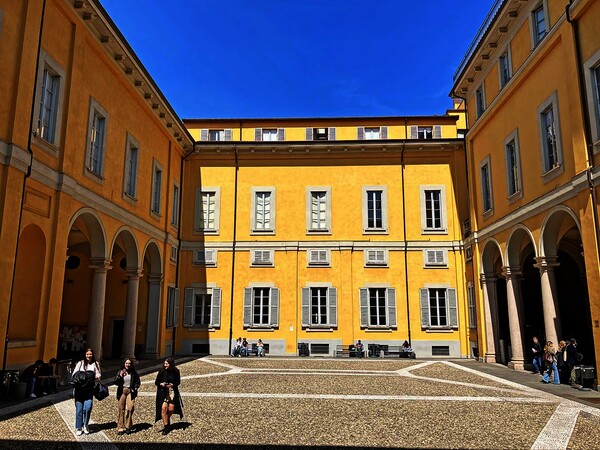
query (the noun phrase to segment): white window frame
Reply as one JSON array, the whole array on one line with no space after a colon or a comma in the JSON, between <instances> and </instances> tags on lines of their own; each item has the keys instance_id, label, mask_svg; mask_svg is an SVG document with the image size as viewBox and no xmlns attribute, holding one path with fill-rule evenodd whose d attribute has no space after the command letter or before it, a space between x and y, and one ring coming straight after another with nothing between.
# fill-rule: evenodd
<instances>
[{"instance_id":1,"label":"white window frame","mask_svg":"<svg viewBox=\"0 0 600 450\"><path fill-rule=\"evenodd\" d=\"M336 288L332 287L330 283L310 283L303 287L301 291L301 302L302 310L301 319L303 328L310 329L336 328L338 325L338 293ZM313 323L314 314L313 313L313 289L325 290L324 303L320 308L325 308L325 320L322 324L319 319L319 323ZM317 312L320 320L323 316L321 312Z\"/></svg>"},{"instance_id":2,"label":"white window frame","mask_svg":"<svg viewBox=\"0 0 600 450\"><path fill-rule=\"evenodd\" d=\"M244 328L257 329L274 329L279 327L279 320L281 299L280 301L281 294L280 290L271 283L252 283L244 289ZM255 289L269 289L268 300L268 316L265 324L263 320L259 323L254 321L254 311L256 303ZM248 289L251 293L251 300L249 305L246 304L246 295ZM247 305L250 308L248 322L246 319L246 309ZM274 294L277 290L277 301L275 305ZM277 317L274 316L274 311Z\"/></svg>"},{"instance_id":3,"label":"white window frame","mask_svg":"<svg viewBox=\"0 0 600 450\"><path fill-rule=\"evenodd\" d=\"M306 188L306 226L307 234L330 234L332 230L331 225L331 186L310 186ZM323 191L325 194L325 220L322 227L313 228L313 223L312 218L313 214L312 205L312 199L313 193L318 193Z\"/></svg>"},{"instance_id":4,"label":"white window frame","mask_svg":"<svg viewBox=\"0 0 600 450\"><path fill-rule=\"evenodd\" d=\"M500 55L498 59L499 81L500 89L504 88L512 78L512 69L511 52L511 48L509 44L504 52ZM507 65L506 70L507 68L507 74L505 79L505 74L503 66L502 61L505 61Z\"/></svg>"},{"instance_id":5,"label":"white window frame","mask_svg":"<svg viewBox=\"0 0 600 450\"><path fill-rule=\"evenodd\" d=\"M173 328L178 326L179 316L179 299L180 293L179 288L177 288L173 285L169 285L167 289L167 297L166 320L166 324L165 324L167 328Z\"/></svg>"},{"instance_id":6,"label":"white window frame","mask_svg":"<svg viewBox=\"0 0 600 450\"><path fill-rule=\"evenodd\" d=\"M64 107L64 101L66 73L62 66L51 57L44 49L40 49L39 64L39 71L37 75L37 91L35 95L34 117L34 121L32 133L42 148L54 155L60 147L60 141L62 126ZM41 136L41 132L38 127L43 93L42 88L44 73L46 69L52 76L57 77L57 85L58 95L55 95L52 102L53 106L53 112L51 136L48 139ZM0 32L2 25L2 13L0 9Z\"/></svg>"},{"instance_id":7,"label":"white window frame","mask_svg":"<svg viewBox=\"0 0 600 450\"><path fill-rule=\"evenodd\" d=\"M380 140L381 138L381 127L364 127L364 140Z\"/></svg>"},{"instance_id":8,"label":"white window frame","mask_svg":"<svg viewBox=\"0 0 600 450\"><path fill-rule=\"evenodd\" d=\"M208 141L214 142L225 141L225 130L223 129L209 129L208 132Z\"/></svg>"},{"instance_id":9,"label":"white window frame","mask_svg":"<svg viewBox=\"0 0 600 450\"><path fill-rule=\"evenodd\" d=\"M472 261L473 257L473 250L472 246L469 246L465 247L465 262L467 262Z\"/></svg>"},{"instance_id":10,"label":"white window frame","mask_svg":"<svg viewBox=\"0 0 600 450\"><path fill-rule=\"evenodd\" d=\"M307 267L330 267L331 263L331 253L330 249L316 248L306 249Z\"/></svg>"},{"instance_id":11,"label":"white window frame","mask_svg":"<svg viewBox=\"0 0 600 450\"><path fill-rule=\"evenodd\" d=\"M448 249L430 248L432 249L423 249L423 268L448 268Z\"/></svg>"},{"instance_id":12,"label":"white window frame","mask_svg":"<svg viewBox=\"0 0 600 450\"><path fill-rule=\"evenodd\" d=\"M392 329L397 328L397 308L396 289L383 285L368 285L359 289L359 304L361 328L368 329ZM385 317L386 323L384 324L379 323L380 316L378 313L376 323L373 324L371 312L371 289L384 290L384 299ZM366 324L363 318L363 308L362 301L363 291L366 291ZM390 296L392 292L393 294L393 305Z\"/></svg>"},{"instance_id":13,"label":"white window frame","mask_svg":"<svg viewBox=\"0 0 600 450\"><path fill-rule=\"evenodd\" d=\"M491 158L488 154L480 164L479 177L480 184L481 202L482 217L486 218L494 214L494 201L493 188L492 175ZM484 181L482 177L484 167L486 168L487 176L487 182L484 190ZM489 207L486 210L485 199L486 189L489 194L488 202L489 200Z\"/></svg>"},{"instance_id":14,"label":"white window frame","mask_svg":"<svg viewBox=\"0 0 600 450\"><path fill-rule=\"evenodd\" d=\"M434 128L433 126L417 126L417 139L424 140L433 140Z\"/></svg>"},{"instance_id":15,"label":"white window frame","mask_svg":"<svg viewBox=\"0 0 600 450\"><path fill-rule=\"evenodd\" d=\"M108 136L109 116L107 111L92 97L90 97L90 103L88 121L86 147L86 153L84 165L85 170L84 171L85 175L97 181L103 182L104 178L105 161ZM100 155L99 160L100 169L99 172L93 170L89 164L91 158L92 148L92 142L94 122L96 116L103 119L103 129L102 142L99 148Z\"/></svg>"},{"instance_id":16,"label":"white window frame","mask_svg":"<svg viewBox=\"0 0 600 450\"><path fill-rule=\"evenodd\" d=\"M486 101L485 88L485 84L483 81L476 90L475 93L475 98L476 118L481 117L486 110Z\"/></svg>"},{"instance_id":17,"label":"white window frame","mask_svg":"<svg viewBox=\"0 0 600 450\"><path fill-rule=\"evenodd\" d=\"M126 139L123 184L123 198L135 204L137 201L137 190L140 155L140 143L134 136L127 132ZM130 169L130 164L132 149L136 149L136 159L133 167L131 167L132 180L131 184L132 188L132 192L128 192L129 175Z\"/></svg>"},{"instance_id":18,"label":"white window frame","mask_svg":"<svg viewBox=\"0 0 600 450\"><path fill-rule=\"evenodd\" d=\"M534 4L531 9L529 14L529 18L531 45L532 50L536 48L544 39L548 34L550 30L550 23L548 11L548 7L547 0L543 0ZM535 12L539 10L541 8L544 16L544 20L545 30L544 35L540 37L537 28L537 22L535 16Z\"/></svg>"},{"instance_id":19,"label":"white window frame","mask_svg":"<svg viewBox=\"0 0 600 450\"><path fill-rule=\"evenodd\" d=\"M469 320L469 329L476 329L477 327L476 305L475 298L475 291L474 286L472 281L468 281L466 288L468 302Z\"/></svg>"},{"instance_id":20,"label":"white window frame","mask_svg":"<svg viewBox=\"0 0 600 450\"><path fill-rule=\"evenodd\" d=\"M368 248L363 251L364 259L364 267L389 267L389 253L388 249L377 248L375 247L373 248Z\"/></svg>"},{"instance_id":21,"label":"white window frame","mask_svg":"<svg viewBox=\"0 0 600 450\"><path fill-rule=\"evenodd\" d=\"M594 72L596 70L600 71L600 48L584 64L584 75L586 86L588 109L590 116L592 139L594 147L594 152L597 153L600 151L600 72L597 76Z\"/></svg>"},{"instance_id":22,"label":"white window frame","mask_svg":"<svg viewBox=\"0 0 600 450\"><path fill-rule=\"evenodd\" d=\"M197 186L195 190L194 226L194 233L206 233L218 235L220 230L220 187L201 187ZM210 195L211 193L214 197L214 213L213 228L206 228L205 225L203 209L203 201L204 195Z\"/></svg>"},{"instance_id":23,"label":"white window frame","mask_svg":"<svg viewBox=\"0 0 600 450\"><path fill-rule=\"evenodd\" d=\"M376 186L362 186L362 220L363 234L388 234L388 195L387 186L381 185ZM369 227L368 208L368 192L380 191L381 193L382 227Z\"/></svg>"},{"instance_id":24,"label":"white window frame","mask_svg":"<svg viewBox=\"0 0 600 450\"><path fill-rule=\"evenodd\" d=\"M179 202L181 194L181 190L178 182L173 183L171 217L171 225L175 228L179 228Z\"/></svg>"},{"instance_id":25,"label":"white window frame","mask_svg":"<svg viewBox=\"0 0 600 450\"><path fill-rule=\"evenodd\" d=\"M216 267L218 258L218 249L193 249L193 265L200 265L208 267Z\"/></svg>"},{"instance_id":26,"label":"white window frame","mask_svg":"<svg viewBox=\"0 0 600 450\"><path fill-rule=\"evenodd\" d=\"M221 327L222 301L222 289L215 284L211 283L197 283L186 289L185 301L184 326L189 328L204 329L215 329ZM196 314L199 308L205 307L205 305L198 305L198 296L209 296L210 296L209 318L208 323L196 323ZM193 298L190 305L187 297L192 290L193 292ZM217 302L215 302L215 295L217 298ZM186 315L188 316L186 323ZM215 317L218 321L214 321Z\"/></svg>"},{"instance_id":27,"label":"white window frame","mask_svg":"<svg viewBox=\"0 0 600 450\"><path fill-rule=\"evenodd\" d=\"M421 229L421 234L447 234L448 232L447 224L448 224L447 218L446 195L446 189L445 185L419 185L420 199ZM426 191L440 191L440 218L441 226L437 228L433 227L428 227L427 222L427 206Z\"/></svg>"},{"instance_id":28,"label":"white window frame","mask_svg":"<svg viewBox=\"0 0 600 450\"><path fill-rule=\"evenodd\" d=\"M274 267L274 253L275 253L273 249L266 249L260 248L258 249L252 249L250 252L250 267ZM269 259L264 259L266 255ZM260 255L260 258L257 256Z\"/></svg>"},{"instance_id":29,"label":"white window frame","mask_svg":"<svg viewBox=\"0 0 600 450\"><path fill-rule=\"evenodd\" d=\"M164 181L164 171L161 164L155 159L153 159L151 182L150 212L151 215L157 217L162 217L162 196ZM158 192L157 193L156 176L160 171L160 176L158 188Z\"/></svg>"},{"instance_id":30,"label":"white window frame","mask_svg":"<svg viewBox=\"0 0 600 450\"><path fill-rule=\"evenodd\" d=\"M175 245L171 245L170 248L170 261L176 263L178 259L178 247Z\"/></svg>"},{"instance_id":31,"label":"white window frame","mask_svg":"<svg viewBox=\"0 0 600 450\"><path fill-rule=\"evenodd\" d=\"M563 155L562 141L559 110L558 98L557 91L554 91L548 98L541 103L537 109L538 125L542 175L542 179L545 184L555 178L564 172ZM546 136L545 121L546 113L552 108L554 131L554 136L556 148L556 162L553 167L549 167L548 152L546 141Z\"/></svg>"},{"instance_id":32,"label":"white window frame","mask_svg":"<svg viewBox=\"0 0 600 450\"><path fill-rule=\"evenodd\" d=\"M277 128L265 128L261 129L261 137L262 141L278 141L278 137L279 133Z\"/></svg>"},{"instance_id":33,"label":"white window frame","mask_svg":"<svg viewBox=\"0 0 600 450\"><path fill-rule=\"evenodd\" d=\"M520 156L520 151L518 129L516 129L505 138L504 143L505 164L507 184L507 195L510 204L523 197L523 183ZM514 145L514 151L516 166L514 169L517 173L513 173L513 168L510 162L509 153L509 146L512 142ZM511 193L511 183L515 183L515 191Z\"/></svg>"},{"instance_id":34,"label":"white window frame","mask_svg":"<svg viewBox=\"0 0 600 450\"><path fill-rule=\"evenodd\" d=\"M251 188L251 235L266 234L275 234L276 226L276 188L273 186L257 186ZM270 213L269 228L257 228L257 193L266 192L270 193Z\"/></svg>"},{"instance_id":35,"label":"white window frame","mask_svg":"<svg viewBox=\"0 0 600 450\"><path fill-rule=\"evenodd\" d=\"M457 289L452 288L448 285L444 284L429 284L420 289L420 293L421 325L424 329L434 330L459 329L458 318L458 293ZM431 304L431 291L432 289L445 291L445 312L446 324L441 326L439 323L441 317L438 313L438 325L432 325ZM423 291L427 291L427 325L423 324L423 312L422 295ZM456 323L452 325L452 314L450 300L450 291L454 291L456 312L454 312L456 319ZM437 308L439 314L439 304Z\"/></svg>"}]
</instances>

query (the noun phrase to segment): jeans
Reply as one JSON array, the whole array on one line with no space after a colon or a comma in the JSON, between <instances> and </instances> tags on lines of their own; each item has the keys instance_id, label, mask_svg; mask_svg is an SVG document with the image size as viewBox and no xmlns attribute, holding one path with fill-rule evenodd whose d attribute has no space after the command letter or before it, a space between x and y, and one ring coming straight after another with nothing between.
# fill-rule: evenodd
<instances>
[{"instance_id":1,"label":"jeans","mask_svg":"<svg viewBox=\"0 0 600 450\"><path fill-rule=\"evenodd\" d=\"M89 399L81 400L75 400L76 412L76 420L75 427L77 430L81 430L83 426L88 427L93 404L93 398Z\"/></svg>"},{"instance_id":2,"label":"jeans","mask_svg":"<svg viewBox=\"0 0 600 450\"><path fill-rule=\"evenodd\" d=\"M28 397L32 394L34 393L36 384L36 379L37 378L33 377L25 380L26 384L26 397Z\"/></svg>"},{"instance_id":3,"label":"jeans","mask_svg":"<svg viewBox=\"0 0 600 450\"><path fill-rule=\"evenodd\" d=\"M533 359L534 372L538 373L542 373L543 371L544 366L543 365L541 355L537 356L534 356Z\"/></svg>"},{"instance_id":4,"label":"jeans","mask_svg":"<svg viewBox=\"0 0 600 450\"><path fill-rule=\"evenodd\" d=\"M544 373L543 377L543 381L547 383L551 381L552 374L554 374L553 379L553 383L556 384L560 384L560 380L557 366L555 362L553 362L548 368L546 373Z\"/></svg>"}]
</instances>

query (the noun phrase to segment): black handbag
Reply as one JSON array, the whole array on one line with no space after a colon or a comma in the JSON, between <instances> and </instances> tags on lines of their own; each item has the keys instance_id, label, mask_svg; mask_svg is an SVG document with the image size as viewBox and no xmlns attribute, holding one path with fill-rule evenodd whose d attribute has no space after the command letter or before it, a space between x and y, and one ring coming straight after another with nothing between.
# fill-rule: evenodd
<instances>
[{"instance_id":1,"label":"black handbag","mask_svg":"<svg viewBox=\"0 0 600 450\"><path fill-rule=\"evenodd\" d=\"M109 392L108 387L107 387L100 382L97 382L94 388L94 390L93 394L96 399L100 401L104 399L109 396Z\"/></svg>"}]
</instances>

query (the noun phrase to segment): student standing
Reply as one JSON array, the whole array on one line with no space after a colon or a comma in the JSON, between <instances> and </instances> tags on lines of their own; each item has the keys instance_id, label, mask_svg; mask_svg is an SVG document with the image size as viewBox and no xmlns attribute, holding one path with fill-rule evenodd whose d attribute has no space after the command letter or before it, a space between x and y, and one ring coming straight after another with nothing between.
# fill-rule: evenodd
<instances>
[{"instance_id":1,"label":"student standing","mask_svg":"<svg viewBox=\"0 0 600 450\"><path fill-rule=\"evenodd\" d=\"M178 387L180 384L180 372L175 366L174 358L167 358L164 362L163 367L158 373L155 382L157 387L156 402L156 410L155 421L163 420L163 427L162 434L167 435L170 430L170 417L174 414L179 414L181 420L183 417L183 406Z\"/></svg>"},{"instance_id":2,"label":"student standing","mask_svg":"<svg viewBox=\"0 0 600 450\"><path fill-rule=\"evenodd\" d=\"M89 434L89 424L93 403L93 393L96 381L100 381L101 373L99 364L95 359L94 353L92 349L88 348L85 353L85 358L77 363L73 371L74 387L74 395L76 410L76 421L75 425L76 431L76 435L79 436L83 433ZM78 376L78 372L83 373Z\"/></svg>"},{"instance_id":3,"label":"student standing","mask_svg":"<svg viewBox=\"0 0 600 450\"><path fill-rule=\"evenodd\" d=\"M117 374L115 380L117 387L118 411L118 423L117 434L121 435L125 433L129 434L133 425L132 417L134 410L135 399L137 396L138 390L141 384L140 378L134 366L132 358L128 358L123 361L120 369Z\"/></svg>"}]
</instances>

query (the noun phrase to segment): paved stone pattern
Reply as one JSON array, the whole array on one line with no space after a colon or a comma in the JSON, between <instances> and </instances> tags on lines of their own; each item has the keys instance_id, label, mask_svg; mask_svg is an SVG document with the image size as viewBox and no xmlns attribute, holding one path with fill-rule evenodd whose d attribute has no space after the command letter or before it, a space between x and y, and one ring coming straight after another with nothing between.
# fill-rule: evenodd
<instances>
[{"instance_id":1,"label":"paved stone pattern","mask_svg":"<svg viewBox=\"0 0 600 450\"><path fill-rule=\"evenodd\" d=\"M477 364L466 367L450 362L346 359L256 358L208 357L180 365L185 415L182 421L175 415L172 432L165 436L160 435L161 425L154 423L155 374L147 374L136 403L134 433L122 436L116 434L117 410L114 385L108 399L94 403L90 436L75 437L72 424L74 402L62 395L47 397L54 405L39 404L37 409L3 417L0 409L0 448L9 447L13 450L45 449L148 449L144 444L205 444L207 448L263 448L267 446L312 446L426 448L561 448L600 449L600 410L562 397L476 370Z\"/></svg>"}]
</instances>

